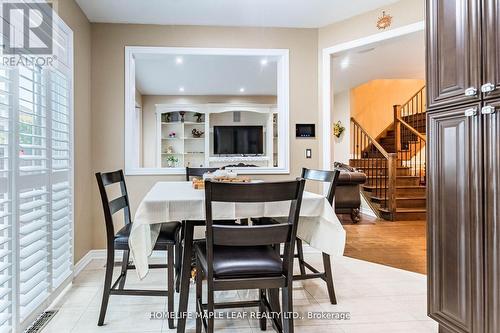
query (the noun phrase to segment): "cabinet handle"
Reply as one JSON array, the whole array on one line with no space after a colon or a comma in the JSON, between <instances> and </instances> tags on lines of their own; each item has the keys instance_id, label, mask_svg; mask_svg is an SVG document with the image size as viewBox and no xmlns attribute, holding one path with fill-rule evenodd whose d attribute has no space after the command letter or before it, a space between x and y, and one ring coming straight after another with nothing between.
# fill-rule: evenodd
<instances>
[{"instance_id":1,"label":"cabinet handle","mask_svg":"<svg viewBox=\"0 0 500 333\"><path fill-rule=\"evenodd\" d=\"M472 97L472 96L476 96L477 94L478 93L476 88L474 87L470 87L465 90L465 96Z\"/></svg>"},{"instance_id":2,"label":"cabinet handle","mask_svg":"<svg viewBox=\"0 0 500 333\"><path fill-rule=\"evenodd\" d=\"M484 93L486 93L494 91L496 88L497 87L493 84L491 83L487 83L481 86L481 91Z\"/></svg>"},{"instance_id":3,"label":"cabinet handle","mask_svg":"<svg viewBox=\"0 0 500 333\"><path fill-rule=\"evenodd\" d=\"M478 109L476 107L472 108L466 109L464 113L466 117L470 117L478 115L477 114Z\"/></svg>"},{"instance_id":4,"label":"cabinet handle","mask_svg":"<svg viewBox=\"0 0 500 333\"><path fill-rule=\"evenodd\" d=\"M490 115L495 113L496 111L495 107L491 106L485 106L481 109L481 113L484 115Z\"/></svg>"}]
</instances>

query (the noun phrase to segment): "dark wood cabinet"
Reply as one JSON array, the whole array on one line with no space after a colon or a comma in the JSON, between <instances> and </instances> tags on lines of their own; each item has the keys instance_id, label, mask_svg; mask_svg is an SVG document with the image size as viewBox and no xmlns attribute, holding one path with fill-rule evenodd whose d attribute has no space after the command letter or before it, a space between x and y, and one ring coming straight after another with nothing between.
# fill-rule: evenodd
<instances>
[{"instance_id":1,"label":"dark wood cabinet","mask_svg":"<svg viewBox=\"0 0 500 333\"><path fill-rule=\"evenodd\" d=\"M427 64L428 72L427 83L428 107L433 108L479 101L481 97L481 65L480 48L481 30L479 20L479 0L427 0Z\"/></svg>"},{"instance_id":2,"label":"dark wood cabinet","mask_svg":"<svg viewBox=\"0 0 500 333\"><path fill-rule=\"evenodd\" d=\"M429 315L444 326L458 329L458 332L481 332L483 261L483 235L481 211L481 199L482 195L481 174L481 129L480 104L450 108L441 112L428 112L428 134L428 216L430 222L428 226L429 282Z\"/></svg>"},{"instance_id":3,"label":"dark wood cabinet","mask_svg":"<svg viewBox=\"0 0 500 333\"><path fill-rule=\"evenodd\" d=\"M486 242L485 261L486 265L485 270L486 277L485 288L486 312L488 315L486 319L486 332L500 332L500 221L500 126L500 100L496 100L485 103L487 113L483 114L484 128L484 151L485 195L485 238Z\"/></svg>"},{"instance_id":4,"label":"dark wood cabinet","mask_svg":"<svg viewBox=\"0 0 500 333\"><path fill-rule=\"evenodd\" d=\"M441 333L500 333L500 0L427 0L427 85L429 109L427 114L428 244L429 315L439 323ZM467 86L477 88L478 95L465 97L465 92Z\"/></svg>"},{"instance_id":5,"label":"dark wood cabinet","mask_svg":"<svg viewBox=\"0 0 500 333\"><path fill-rule=\"evenodd\" d=\"M482 8L483 32L483 36L482 40L483 48L482 56L483 60L483 79L482 90L485 98L496 98L500 97L500 0L483 0Z\"/></svg>"}]
</instances>

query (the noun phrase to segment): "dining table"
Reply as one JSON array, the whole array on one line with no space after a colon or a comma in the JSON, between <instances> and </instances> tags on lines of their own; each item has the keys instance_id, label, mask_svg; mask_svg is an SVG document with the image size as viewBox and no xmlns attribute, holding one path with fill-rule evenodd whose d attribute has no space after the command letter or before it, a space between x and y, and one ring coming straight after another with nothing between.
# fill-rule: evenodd
<instances>
[{"instance_id":1,"label":"dining table","mask_svg":"<svg viewBox=\"0 0 500 333\"><path fill-rule=\"evenodd\" d=\"M177 328L177 333L185 333L191 273L191 268L195 226L203 226L205 219L205 193L203 189L194 189L192 182L184 181L176 182L156 182L139 204L135 214L129 238L130 253L140 279L145 278L148 273L148 258L152 253L162 223L173 221L181 221L183 225L183 248ZM335 213L334 208L327 200L325 196L312 192L304 191L300 213L297 237L308 244L313 248L334 257L342 256L344 251L346 235L345 231ZM213 202L213 220L241 220L262 217L279 217L288 216L291 202L253 203L241 203Z\"/></svg>"}]
</instances>

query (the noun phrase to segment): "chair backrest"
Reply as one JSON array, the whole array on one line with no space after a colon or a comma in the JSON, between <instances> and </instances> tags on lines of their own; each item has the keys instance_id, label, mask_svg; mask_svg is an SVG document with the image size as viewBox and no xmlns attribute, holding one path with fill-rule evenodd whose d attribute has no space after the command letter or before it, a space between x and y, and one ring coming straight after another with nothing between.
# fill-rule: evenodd
<instances>
[{"instance_id":1,"label":"chair backrest","mask_svg":"<svg viewBox=\"0 0 500 333\"><path fill-rule=\"evenodd\" d=\"M327 196L327 200L332 205L335 194L337 184L340 173L340 171L336 169L332 171L328 170L320 170L303 168L302 171L301 177L306 180L310 180L329 183L329 188Z\"/></svg>"},{"instance_id":2,"label":"chair backrest","mask_svg":"<svg viewBox=\"0 0 500 333\"><path fill-rule=\"evenodd\" d=\"M110 240L114 240L114 228L112 216L119 211L124 210L124 216L125 224L131 223L131 219L128 195L124 175L122 170L117 170L117 171L105 173L95 173L100 193L104 214L107 234L109 243ZM109 201L108 195L106 191L106 187L119 183L120 186L121 196Z\"/></svg>"},{"instance_id":3,"label":"chair backrest","mask_svg":"<svg viewBox=\"0 0 500 333\"><path fill-rule=\"evenodd\" d=\"M202 177L205 173L210 172L214 172L220 168L196 168L186 167L186 181L190 181L192 179L189 177Z\"/></svg>"},{"instance_id":4,"label":"chair backrest","mask_svg":"<svg viewBox=\"0 0 500 333\"><path fill-rule=\"evenodd\" d=\"M294 181L251 183L229 183L205 181L205 195L207 234L207 260L209 264L209 277L212 275L213 245L231 246L255 246L285 244L284 252L283 269L287 274L293 274L293 251L305 182L305 180L300 178ZM290 208L287 223L280 224L249 226L221 225L213 224L213 202L248 203L280 202L281 201L290 201Z\"/></svg>"}]
</instances>

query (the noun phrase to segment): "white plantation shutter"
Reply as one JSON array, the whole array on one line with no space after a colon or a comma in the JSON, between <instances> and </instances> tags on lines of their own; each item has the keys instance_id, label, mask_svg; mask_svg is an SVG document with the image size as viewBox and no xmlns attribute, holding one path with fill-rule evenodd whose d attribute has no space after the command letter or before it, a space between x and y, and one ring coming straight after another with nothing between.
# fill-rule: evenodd
<instances>
[{"instance_id":1,"label":"white plantation shutter","mask_svg":"<svg viewBox=\"0 0 500 333\"><path fill-rule=\"evenodd\" d=\"M49 124L47 108L47 72L38 67L30 68L18 67L18 147L16 155L18 157L17 206L19 213L18 235L19 259L19 316L21 321L31 314L34 310L46 300L50 292L49 277L50 264L49 249L50 225L50 158Z\"/></svg>"},{"instance_id":2,"label":"white plantation shutter","mask_svg":"<svg viewBox=\"0 0 500 333\"><path fill-rule=\"evenodd\" d=\"M0 333L22 332L57 295L71 279L73 270L73 105L72 32L54 13L54 52L58 58L54 66L10 67L0 67Z\"/></svg>"},{"instance_id":3,"label":"white plantation shutter","mask_svg":"<svg viewBox=\"0 0 500 333\"><path fill-rule=\"evenodd\" d=\"M53 287L56 288L72 273L72 222L73 218L72 213L72 176L71 125L72 119L70 111L71 88L69 78L63 72L57 71L52 71L50 77L50 99L49 103L52 122L51 126L52 130L52 186L51 190L52 208L52 271Z\"/></svg>"},{"instance_id":4,"label":"white plantation shutter","mask_svg":"<svg viewBox=\"0 0 500 333\"><path fill-rule=\"evenodd\" d=\"M5 333L11 331L13 319L12 317L13 279L12 234L13 223L12 212L12 201L11 179L12 171L11 160L12 137L11 139L12 127L11 111L12 105L12 86L10 70L0 68L0 333Z\"/></svg>"}]
</instances>

